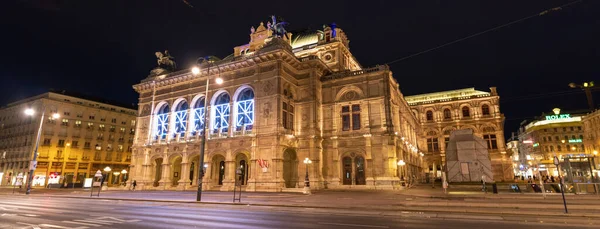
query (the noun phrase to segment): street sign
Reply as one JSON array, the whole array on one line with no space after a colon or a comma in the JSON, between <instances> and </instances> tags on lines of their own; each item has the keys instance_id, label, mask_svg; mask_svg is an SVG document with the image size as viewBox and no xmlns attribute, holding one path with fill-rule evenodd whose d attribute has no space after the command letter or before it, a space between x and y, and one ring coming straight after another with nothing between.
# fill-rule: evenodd
<instances>
[{"instance_id":1,"label":"street sign","mask_svg":"<svg viewBox=\"0 0 600 229\"><path fill-rule=\"evenodd\" d=\"M37 161L30 161L29 171L30 170L36 170L37 166Z\"/></svg>"},{"instance_id":2,"label":"street sign","mask_svg":"<svg viewBox=\"0 0 600 229\"><path fill-rule=\"evenodd\" d=\"M554 157L553 161L554 159L553 163L554 161L554 165L559 165L559 160L557 156L554 156Z\"/></svg>"}]
</instances>

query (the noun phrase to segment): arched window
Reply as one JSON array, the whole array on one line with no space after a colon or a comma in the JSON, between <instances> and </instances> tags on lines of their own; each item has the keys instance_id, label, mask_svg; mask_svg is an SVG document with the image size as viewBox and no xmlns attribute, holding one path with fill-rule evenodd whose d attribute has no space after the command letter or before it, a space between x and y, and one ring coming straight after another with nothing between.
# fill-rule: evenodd
<instances>
[{"instance_id":1,"label":"arched window","mask_svg":"<svg viewBox=\"0 0 600 229\"><path fill-rule=\"evenodd\" d=\"M470 112L469 107L465 106L463 107L462 108L462 116L465 117L470 117Z\"/></svg>"},{"instance_id":2,"label":"arched window","mask_svg":"<svg viewBox=\"0 0 600 229\"><path fill-rule=\"evenodd\" d=\"M236 100L235 106L237 110L236 111L236 131L241 131L243 127L247 130L251 130L253 125L254 119L254 94L252 89L246 88L239 94Z\"/></svg>"},{"instance_id":3,"label":"arched window","mask_svg":"<svg viewBox=\"0 0 600 229\"><path fill-rule=\"evenodd\" d=\"M185 101L181 101L177 106L175 112L174 111L175 125L175 135L178 135L182 137L184 136L187 128L188 109L189 107L187 102Z\"/></svg>"},{"instance_id":4,"label":"arched window","mask_svg":"<svg viewBox=\"0 0 600 229\"><path fill-rule=\"evenodd\" d=\"M482 108L482 115L490 115L490 110L488 105L487 104L483 104L485 105L482 105L481 110Z\"/></svg>"},{"instance_id":5,"label":"arched window","mask_svg":"<svg viewBox=\"0 0 600 229\"><path fill-rule=\"evenodd\" d=\"M450 109L446 108L446 110L445 108L443 112L444 118L445 119L451 119L451 113Z\"/></svg>"},{"instance_id":6,"label":"arched window","mask_svg":"<svg viewBox=\"0 0 600 229\"><path fill-rule=\"evenodd\" d=\"M169 127L169 106L168 104L164 104L158 109L157 116L156 121L157 119L156 127L157 125L156 134L156 138L159 139L165 139L167 135Z\"/></svg>"},{"instance_id":7,"label":"arched window","mask_svg":"<svg viewBox=\"0 0 600 229\"><path fill-rule=\"evenodd\" d=\"M430 110L426 112L426 120L428 121L432 121L433 119L433 112Z\"/></svg>"},{"instance_id":8,"label":"arched window","mask_svg":"<svg viewBox=\"0 0 600 229\"><path fill-rule=\"evenodd\" d=\"M213 111L214 111L213 128L214 133L218 133L220 129L221 133L226 133L228 130L229 124L228 122L230 114L230 106L229 104L230 100L230 96L226 93L222 93L216 98Z\"/></svg>"},{"instance_id":9,"label":"arched window","mask_svg":"<svg viewBox=\"0 0 600 229\"><path fill-rule=\"evenodd\" d=\"M193 112L193 119L192 121L194 125L193 134L199 133L203 131L204 129L205 115L205 111L204 107L205 103L205 97L202 97L195 102L192 112Z\"/></svg>"}]
</instances>

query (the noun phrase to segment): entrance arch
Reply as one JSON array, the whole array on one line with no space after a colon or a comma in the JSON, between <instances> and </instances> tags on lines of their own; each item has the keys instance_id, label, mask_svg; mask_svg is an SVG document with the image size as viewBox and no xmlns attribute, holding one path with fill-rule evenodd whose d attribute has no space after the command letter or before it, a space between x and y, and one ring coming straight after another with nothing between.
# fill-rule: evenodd
<instances>
[{"instance_id":1,"label":"entrance arch","mask_svg":"<svg viewBox=\"0 0 600 229\"><path fill-rule=\"evenodd\" d=\"M242 186L247 184L248 176L248 170L249 172L248 163L248 158L245 154L241 153L239 153L236 157L236 168L234 169L241 169L242 174L241 175L242 179L240 181ZM236 174L236 179L238 179L236 171L234 171L234 174Z\"/></svg>"},{"instance_id":2,"label":"entrance arch","mask_svg":"<svg viewBox=\"0 0 600 229\"><path fill-rule=\"evenodd\" d=\"M182 157L181 156L177 156L171 160L171 172L170 176L172 183L173 186L177 186L178 184L178 182L183 175L181 172L182 167L181 165L182 161Z\"/></svg>"},{"instance_id":3,"label":"entrance arch","mask_svg":"<svg viewBox=\"0 0 600 229\"><path fill-rule=\"evenodd\" d=\"M221 155L215 155L213 158L212 162L211 171L211 180L213 184L218 185L222 185L225 178L226 165L225 161L225 157Z\"/></svg>"},{"instance_id":4,"label":"entrance arch","mask_svg":"<svg viewBox=\"0 0 600 229\"><path fill-rule=\"evenodd\" d=\"M341 164L342 162L342 185L366 185L366 165L364 157L362 155L358 155L354 153L350 153L342 157Z\"/></svg>"},{"instance_id":5,"label":"entrance arch","mask_svg":"<svg viewBox=\"0 0 600 229\"><path fill-rule=\"evenodd\" d=\"M283 178L285 182L285 187L288 188L294 188L297 186L298 176L298 161L296 153L296 151L292 149L287 149L284 151L283 158Z\"/></svg>"},{"instance_id":6,"label":"entrance arch","mask_svg":"<svg viewBox=\"0 0 600 229\"><path fill-rule=\"evenodd\" d=\"M162 168L163 158L157 158L153 161L154 165L154 178L153 185L154 187L158 187L159 185L159 181L161 180L162 172Z\"/></svg>"}]
</instances>

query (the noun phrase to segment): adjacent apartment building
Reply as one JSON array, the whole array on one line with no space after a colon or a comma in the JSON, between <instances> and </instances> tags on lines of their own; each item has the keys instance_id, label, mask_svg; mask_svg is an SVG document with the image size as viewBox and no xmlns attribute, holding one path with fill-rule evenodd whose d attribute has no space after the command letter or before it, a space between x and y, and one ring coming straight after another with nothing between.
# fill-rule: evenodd
<instances>
[{"instance_id":1,"label":"adjacent apartment building","mask_svg":"<svg viewBox=\"0 0 600 229\"><path fill-rule=\"evenodd\" d=\"M471 129L475 135L485 140L489 152L494 180L499 181L513 180L514 176L512 159L506 152L506 145L504 139L504 115L500 112L499 96L495 87L491 87L489 92L476 90L473 88L469 88L431 93L407 96L405 98L415 116L420 124L419 146L422 146L428 171L428 176L438 178L442 176L445 164L445 154L452 130Z\"/></svg>"},{"instance_id":2,"label":"adjacent apartment building","mask_svg":"<svg viewBox=\"0 0 600 229\"><path fill-rule=\"evenodd\" d=\"M37 163L32 185L42 187L57 187L61 186L80 187L85 178L92 177L96 171L109 167L112 171L108 173L108 182L110 186L117 185L126 179L131 157L132 146L136 123L136 110L60 93L50 92L11 103L0 109L0 185L12 185L19 173L27 177L35 149L38 130L42 126L40 136ZM40 120L43 112L45 120ZM24 111L30 109L27 115Z\"/></svg>"}]
</instances>

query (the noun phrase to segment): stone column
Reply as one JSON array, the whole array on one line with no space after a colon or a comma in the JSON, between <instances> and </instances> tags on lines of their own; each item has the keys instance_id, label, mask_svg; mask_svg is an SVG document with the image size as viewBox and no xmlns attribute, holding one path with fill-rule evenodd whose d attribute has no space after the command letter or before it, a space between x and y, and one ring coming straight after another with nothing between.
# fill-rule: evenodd
<instances>
[{"instance_id":1,"label":"stone column","mask_svg":"<svg viewBox=\"0 0 600 229\"><path fill-rule=\"evenodd\" d=\"M191 185L189 185L191 181L190 181L189 177L190 169L190 163L186 160L184 163L182 160L181 167L181 171L180 178L178 181L178 185L177 189L180 190L185 190Z\"/></svg>"},{"instance_id":2,"label":"stone column","mask_svg":"<svg viewBox=\"0 0 600 229\"><path fill-rule=\"evenodd\" d=\"M376 169L374 168L372 154L372 144L371 146L372 138L371 140L372 135L370 134L366 134L364 135L365 141L365 153L366 151L365 163L364 161L366 168L365 172L366 180L366 185L369 186L375 186L375 180L374 178ZM356 161L354 161L353 172L354 177L356 177L356 173L355 168ZM352 183L355 184L355 182Z\"/></svg>"}]
</instances>

